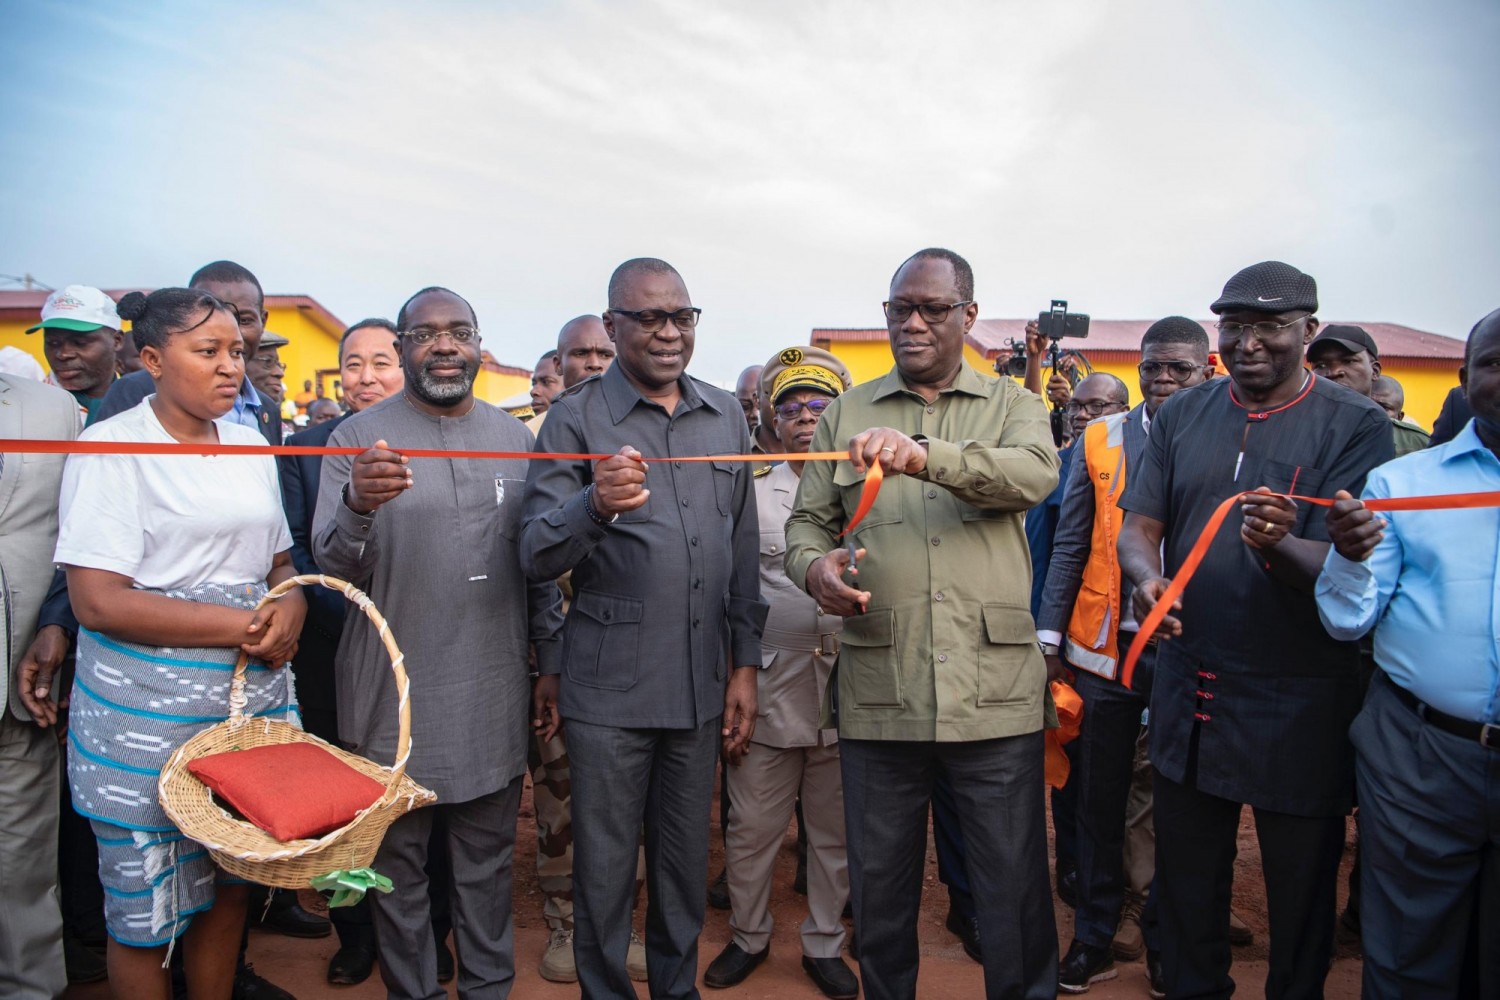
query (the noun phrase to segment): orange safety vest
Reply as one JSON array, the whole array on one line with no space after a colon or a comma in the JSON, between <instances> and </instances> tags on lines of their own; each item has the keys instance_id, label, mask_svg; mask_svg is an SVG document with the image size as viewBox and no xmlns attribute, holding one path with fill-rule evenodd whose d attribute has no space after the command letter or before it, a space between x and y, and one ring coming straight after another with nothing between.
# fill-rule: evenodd
<instances>
[{"instance_id":1,"label":"orange safety vest","mask_svg":"<svg viewBox=\"0 0 1500 1000\"><path fill-rule=\"evenodd\" d=\"M1086 463L1089 481L1093 489L1095 509L1090 549L1064 642L1065 655L1070 664L1110 680L1117 678L1120 656L1117 640L1120 619L1121 577L1116 546L1125 514L1117 505L1125 490L1126 472L1124 433L1127 414L1114 414L1088 424L1084 433L1082 460Z\"/></svg>"}]
</instances>

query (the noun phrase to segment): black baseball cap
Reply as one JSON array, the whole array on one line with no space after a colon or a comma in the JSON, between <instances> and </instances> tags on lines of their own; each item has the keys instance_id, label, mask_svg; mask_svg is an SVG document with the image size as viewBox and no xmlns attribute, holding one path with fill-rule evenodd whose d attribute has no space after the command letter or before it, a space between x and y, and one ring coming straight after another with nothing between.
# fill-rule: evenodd
<instances>
[{"instance_id":1,"label":"black baseball cap","mask_svg":"<svg viewBox=\"0 0 1500 1000\"><path fill-rule=\"evenodd\" d=\"M1316 284L1313 278L1290 265L1279 261L1265 261L1244 268L1228 280L1221 295L1210 307L1215 314L1240 310L1277 314L1295 311L1316 312L1318 305Z\"/></svg>"},{"instance_id":2,"label":"black baseball cap","mask_svg":"<svg viewBox=\"0 0 1500 1000\"><path fill-rule=\"evenodd\" d=\"M1379 356L1378 346L1371 335L1361 327L1353 325L1335 324L1323 327L1308 346L1306 356L1310 360L1321 351L1320 345L1332 343L1340 346L1352 354L1362 351L1367 352L1371 359L1378 360Z\"/></svg>"}]
</instances>

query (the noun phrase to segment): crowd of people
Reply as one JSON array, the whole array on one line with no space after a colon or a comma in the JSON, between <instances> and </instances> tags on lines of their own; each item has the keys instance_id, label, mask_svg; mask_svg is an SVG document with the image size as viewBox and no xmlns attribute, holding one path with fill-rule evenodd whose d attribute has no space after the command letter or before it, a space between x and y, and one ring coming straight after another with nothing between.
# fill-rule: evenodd
<instances>
[{"instance_id":1,"label":"crowd of people","mask_svg":"<svg viewBox=\"0 0 1500 1000\"><path fill-rule=\"evenodd\" d=\"M111 298L83 285L50 296L39 325L54 385L0 373L0 439L227 444L329 445L358 455L0 454L0 551L10 660L0 720L0 994L55 998L69 981L106 978L117 997L288 998L243 961L248 927L339 937L327 980L358 984L378 970L391 997L505 997L516 981L511 888L517 817L529 775L548 940L538 971L593 997L690 997L743 983L770 954L772 865L793 816L798 826L802 969L828 998L913 998L929 816L955 932L993 999L1082 993L1144 956L1142 989L1154 997L1229 997L1232 944L1251 936L1229 906L1241 812L1253 810L1269 916L1268 998L1321 997L1338 933L1362 938L1365 997L1500 997L1500 513L1500 309L1470 332L1459 381L1432 436L1403 417L1400 385L1380 373L1379 344L1359 326L1319 326L1314 278L1274 260L1241 269L1212 304L1218 338L1183 315L1159 319L1144 333L1135 387L1110 374L1042 379L1043 337L1029 328L1024 382L970 368L962 349L978 313L970 264L935 247L901 262L884 303L893 367L858 386L833 353L791 344L742 374L733 394L688 374L700 315L678 270L656 258L626 260L609 277L605 310L569 321L537 365L526 423L474 397L482 341L475 309L449 288L421 288L388 319L356 322L339 341L341 409L308 386L287 405L259 282L242 265L218 260L178 287ZM379 636L334 593L308 586L258 609L266 590L300 572L345 577L367 592L398 635L412 683L410 775L438 797L390 826L374 864L394 885L324 919L220 871L157 804L156 777L179 744L223 717L234 659L251 657L246 712L297 721L310 733L386 765L397 753L396 690ZM1076 909L1071 943L1059 948L1049 863L1043 733L1058 725L1053 683L1071 683L1085 705L1067 784L1051 793L1057 898ZM1180 596L1159 608L1220 501L1240 498ZM698 948L708 902L730 909L730 934L700 978ZM1359 849L1344 913L1335 912L1346 817L1358 805ZM721 883L708 877L716 778L725 857ZM1464 506L1406 510L1402 498L1478 494ZM414 458L410 449L564 456ZM878 463L886 479L862 517L867 471Z\"/></svg>"}]
</instances>

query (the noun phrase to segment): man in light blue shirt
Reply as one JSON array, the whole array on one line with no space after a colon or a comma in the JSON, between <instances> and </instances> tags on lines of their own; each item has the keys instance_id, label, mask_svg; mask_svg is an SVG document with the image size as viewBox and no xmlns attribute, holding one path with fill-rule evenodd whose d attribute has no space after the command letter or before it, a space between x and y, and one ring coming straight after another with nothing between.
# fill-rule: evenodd
<instances>
[{"instance_id":1,"label":"man in light blue shirt","mask_svg":"<svg viewBox=\"0 0 1500 1000\"><path fill-rule=\"evenodd\" d=\"M1363 709L1349 731L1356 753L1363 891L1364 997L1500 995L1500 959L1493 948L1481 950L1477 986L1459 984L1470 921L1477 921L1479 941L1500 939L1500 545L1500 508L1373 512L1341 491L1326 522L1333 544L1315 588L1320 617L1334 638L1355 639L1377 625L1373 647L1379 669ZM1451 442L1392 461L1369 474L1364 499L1500 491L1500 309L1480 321L1470 333L1459 378L1475 417Z\"/></svg>"}]
</instances>

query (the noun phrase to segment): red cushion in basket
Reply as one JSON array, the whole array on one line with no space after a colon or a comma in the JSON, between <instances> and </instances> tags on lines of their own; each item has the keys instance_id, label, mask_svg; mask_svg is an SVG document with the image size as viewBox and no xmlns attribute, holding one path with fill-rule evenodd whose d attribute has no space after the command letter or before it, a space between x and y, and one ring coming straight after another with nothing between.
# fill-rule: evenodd
<instances>
[{"instance_id":1,"label":"red cushion in basket","mask_svg":"<svg viewBox=\"0 0 1500 1000\"><path fill-rule=\"evenodd\" d=\"M188 763L189 771L250 822L281 842L318 837L346 824L385 793L381 783L361 773L320 746L301 742L265 746L204 756Z\"/></svg>"}]
</instances>

